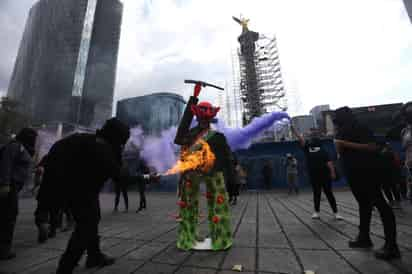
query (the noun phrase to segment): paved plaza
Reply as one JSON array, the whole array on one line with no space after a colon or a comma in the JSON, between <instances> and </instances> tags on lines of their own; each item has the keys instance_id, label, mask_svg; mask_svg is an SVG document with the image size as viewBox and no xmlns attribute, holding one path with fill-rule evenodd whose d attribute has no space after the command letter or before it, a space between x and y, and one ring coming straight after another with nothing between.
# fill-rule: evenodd
<instances>
[{"instance_id":1,"label":"paved plaza","mask_svg":"<svg viewBox=\"0 0 412 274\"><path fill-rule=\"evenodd\" d=\"M349 249L346 242L357 234L358 213L355 202L349 191L336 191L340 213L345 217L344 221L335 221L326 200L321 203L321 220L312 220L312 197L310 192L303 193L298 196L290 196L275 191L242 193L239 203L232 210L233 221L234 245L230 250L223 252L198 251L194 252L183 252L178 250L175 243L177 227L177 223L173 215L177 212L175 193L148 193L148 210L142 213L135 213L138 197L137 193L130 193L131 209L128 213L112 213L114 195L109 194L101 194L102 218L100 229L102 240L102 248L105 252L118 258L116 264L106 268L85 270L83 258L75 273L151 273L201 273L238 273L231 270L234 265L243 265L242 273L303 273L308 270L323 274L353 273L412 273L412 205L404 202L404 210L396 210L398 229L398 236L403 258L389 263L376 260L371 251ZM14 245L18 257L14 260L0 263L0 273L54 273L58 259L65 247L70 233L59 233L57 237L40 246L36 241L37 234L33 222L34 200L30 198L21 199L20 213L16 230ZM372 239L376 248L383 244L383 227L375 210L372 222ZM204 208L200 215L206 215ZM202 230L206 227L203 221Z\"/></svg>"}]
</instances>

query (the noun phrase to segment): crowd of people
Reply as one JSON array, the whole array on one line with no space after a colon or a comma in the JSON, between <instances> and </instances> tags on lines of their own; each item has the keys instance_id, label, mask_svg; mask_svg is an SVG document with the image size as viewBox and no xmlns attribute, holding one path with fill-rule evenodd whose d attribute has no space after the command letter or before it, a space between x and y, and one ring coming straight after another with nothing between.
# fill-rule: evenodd
<instances>
[{"instance_id":1,"label":"crowd of people","mask_svg":"<svg viewBox=\"0 0 412 274\"><path fill-rule=\"evenodd\" d=\"M123 148L129 137L129 128L114 117L108 121L94 134L73 134L56 142L47 154L36 166L35 181L37 192L37 207L34 214L39 233L38 241L41 243L54 236L65 218L65 229L73 232L58 265L57 274L72 273L84 252L87 251L86 267L104 266L114 264L114 259L101 252L98 228L100 217L99 193L105 182L110 178L114 181L116 197L113 211L118 211L120 195L123 194L126 212L128 208L127 186L137 182L140 198L138 211L146 209L145 186L148 181L158 180L159 176L153 173L146 167L130 165L122 157ZM387 260L401 257L397 242L396 221L392 207L399 207L400 200L411 194L412 178L412 103L407 103L398 119L403 119L404 125L399 135L405 154L404 164L387 143L375 141L373 134L366 126L359 123L348 106L335 110L333 121L337 129L334 142L347 182L359 208L359 232L355 239L348 244L352 248L370 248L373 244L370 237L370 226L373 207L379 211L384 229L385 245L374 253L377 258ZM0 227L0 260L12 259L16 256L12 251L12 241L18 213L18 195L32 170L32 163L37 135L36 131L30 128L23 128L15 138L0 149L0 216L2 225ZM304 154L309 177L313 192L314 212L311 218L320 219L320 209L321 191L325 194L337 220L343 219L338 213L337 202L332 190L332 183L338 176L334 162L323 147L318 136L314 134L306 139L292 128L295 135ZM230 204L235 205L240 191L247 185L247 172L234 156L231 184L226 186ZM289 187L289 193L299 193L298 185L299 163L292 154L288 154L286 162L287 183ZM265 187L270 188L272 176L271 164L269 160L263 167L262 173ZM406 174L407 180L402 180L402 168Z\"/></svg>"}]
</instances>

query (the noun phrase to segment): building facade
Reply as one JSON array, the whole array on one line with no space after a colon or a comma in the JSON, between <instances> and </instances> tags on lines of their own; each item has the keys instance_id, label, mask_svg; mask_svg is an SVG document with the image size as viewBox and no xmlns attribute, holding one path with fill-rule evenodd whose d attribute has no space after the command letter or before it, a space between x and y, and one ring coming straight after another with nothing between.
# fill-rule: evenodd
<instances>
[{"instance_id":1,"label":"building facade","mask_svg":"<svg viewBox=\"0 0 412 274\"><path fill-rule=\"evenodd\" d=\"M295 129L301 134L306 137L307 136L315 129L315 123L314 119L312 115L300 115L302 116L298 116L292 117L291 122Z\"/></svg>"},{"instance_id":2,"label":"building facade","mask_svg":"<svg viewBox=\"0 0 412 274\"><path fill-rule=\"evenodd\" d=\"M386 136L389 132L395 125L393 119L394 115L400 111L403 105L402 103L396 103L394 104L390 104L369 106L361 107L351 108L353 113L358 121L363 124L368 126L372 130L376 136ZM333 111L326 111L323 112L325 124L325 134L332 137L335 133L335 128L333 122Z\"/></svg>"},{"instance_id":3,"label":"building facade","mask_svg":"<svg viewBox=\"0 0 412 274\"><path fill-rule=\"evenodd\" d=\"M409 17L412 24L412 0L403 0L406 8L406 10L409 16Z\"/></svg>"},{"instance_id":4,"label":"building facade","mask_svg":"<svg viewBox=\"0 0 412 274\"><path fill-rule=\"evenodd\" d=\"M58 122L79 124L90 127L97 127L105 120L111 116L122 14L123 6L119 0L40 0L34 4L29 13L8 90L8 97L19 102L21 111L30 116L34 124L44 124Z\"/></svg>"},{"instance_id":5,"label":"building facade","mask_svg":"<svg viewBox=\"0 0 412 274\"><path fill-rule=\"evenodd\" d=\"M130 127L141 126L145 135L152 135L159 136L162 131L178 125L183 114L186 103L182 96L171 93L155 93L153 94L125 99L117 102L116 117L120 120L129 125Z\"/></svg>"}]
</instances>

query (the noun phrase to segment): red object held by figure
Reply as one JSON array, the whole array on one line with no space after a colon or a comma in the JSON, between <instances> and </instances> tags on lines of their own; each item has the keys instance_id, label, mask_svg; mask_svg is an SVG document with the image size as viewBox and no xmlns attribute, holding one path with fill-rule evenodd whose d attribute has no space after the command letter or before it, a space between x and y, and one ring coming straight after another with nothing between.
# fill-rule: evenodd
<instances>
[{"instance_id":1,"label":"red object held by figure","mask_svg":"<svg viewBox=\"0 0 412 274\"><path fill-rule=\"evenodd\" d=\"M200 93L202 87L200 83L197 83L194 88L194 95L192 96L197 97L198 97Z\"/></svg>"}]
</instances>

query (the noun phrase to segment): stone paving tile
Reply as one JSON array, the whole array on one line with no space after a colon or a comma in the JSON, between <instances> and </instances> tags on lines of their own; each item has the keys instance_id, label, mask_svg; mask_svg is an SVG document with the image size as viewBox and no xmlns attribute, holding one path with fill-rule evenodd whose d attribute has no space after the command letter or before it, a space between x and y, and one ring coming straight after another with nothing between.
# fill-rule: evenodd
<instances>
[{"instance_id":1,"label":"stone paving tile","mask_svg":"<svg viewBox=\"0 0 412 274\"><path fill-rule=\"evenodd\" d=\"M163 243L148 243L150 244L146 244L139 247L135 250L127 254L126 257L130 259L139 260L149 260L164 249L167 248L167 244Z\"/></svg>"},{"instance_id":2,"label":"stone paving tile","mask_svg":"<svg viewBox=\"0 0 412 274\"><path fill-rule=\"evenodd\" d=\"M347 247L347 241L356 236L358 220L357 206L349 191L337 191L336 196L343 217L349 216L345 221L339 222L334 220L327 202L323 201L321 207L321 220L312 220L312 193L303 193L298 196L288 196L282 193L268 192L264 191L259 193L245 193L241 195L237 206L231 207L234 235L234 246L227 252L184 252L177 249L175 244L177 228L177 224L172 214L177 212L176 195L169 193L148 193L149 210L136 214L134 211L113 213L113 195L101 194L102 220L100 225L101 243L103 251L118 258L115 265L101 269L84 269L85 255L74 273L182 273L239 273L230 270L234 264L241 264L244 268L243 273L302 273L303 269L314 270L318 273L412 273L412 206L404 203L404 210L396 212L399 230L399 240L403 254L402 259L389 263L376 260L371 251L352 250ZM40 246L36 242L37 232L33 222L33 210L36 202L32 199L22 199L20 205L21 209L15 235L14 247L18 256L15 260L0 263L0 274L21 273L46 274L55 272L57 262L67 243L70 233L58 233L57 237ZM377 247L383 244L382 227L379 217L375 211L372 223L372 239ZM130 208L136 208L138 198L131 200ZM201 233L207 233L205 221L200 227ZM205 213L205 203L201 203L201 211ZM256 258L258 262L256 269Z\"/></svg>"},{"instance_id":3,"label":"stone paving tile","mask_svg":"<svg viewBox=\"0 0 412 274\"><path fill-rule=\"evenodd\" d=\"M182 267L176 272L174 273L179 274L214 274L216 273L216 269L197 268L194 267Z\"/></svg>"},{"instance_id":4,"label":"stone paving tile","mask_svg":"<svg viewBox=\"0 0 412 274\"><path fill-rule=\"evenodd\" d=\"M170 274L175 272L176 266L174 265L163 264L157 263L147 262L147 263L142 266L144 267L139 268L132 273L141 274Z\"/></svg>"},{"instance_id":5,"label":"stone paving tile","mask_svg":"<svg viewBox=\"0 0 412 274\"><path fill-rule=\"evenodd\" d=\"M173 264L180 264L191 254L188 252L179 250L176 246L177 245L173 244L165 250L156 256L152 258L152 261L155 262Z\"/></svg>"},{"instance_id":6,"label":"stone paving tile","mask_svg":"<svg viewBox=\"0 0 412 274\"><path fill-rule=\"evenodd\" d=\"M351 266L336 254L329 251L303 250L297 250L297 252L302 261L303 266L305 270L311 270L318 274L349 274L358 273Z\"/></svg>"},{"instance_id":7,"label":"stone paving tile","mask_svg":"<svg viewBox=\"0 0 412 274\"><path fill-rule=\"evenodd\" d=\"M92 273L103 274L114 274L112 273L123 274L132 273L142 265L143 265L144 261L132 260L125 258L123 258L119 260L113 265L99 269L95 272Z\"/></svg>"},{"instance_id":8,"label":"stone paving tile","mask_svg":"<svg viewBox=\"0 0 412 274\"><path fill-rule=\"evenodd\" d=\"M375 259L373 253L365 251L351 250L353 251L343 251L340 253L358 269L363 273L383 274L402 273L389 263Z\"/></svg>"},{"instance_id":9,"label":"stone paving tile","mask_svg":"<svg viewBox=\"0 0 412 274\"><path fill-rule=\"evenodd\" d=\"M292 251L285 249L281 250L277 249L259 249L259 271L273 272L290 273L301 273L302 271Z\"/></svg>"},{"instance_id":10,"label":"stone paving tile","mask_svg":"<svg viewBox=\"0 0 412 274\"><path fill-rule=\"evenodd\" d=\"M4 272L5 273L17 273L25 270L42 263L47 262L47 261L57 257L59 255L56 251L52 250L48 250L36 248L29 248L25 249L18 249L16 252L18 257L16 259L7 261L2 261L0 265L0 273Z\"/></svg>"},{"instance_id":11,"label":"stone paving tile","mask_svg":"<svg viewBox=\"0 0 412 274\"><path fill-rule=\"evenodd\" d=\"M242 265L245 271L254 271L255 269L255 257L256 249L254 248L242 248L232 247L228 252L223 264L223 269L232 269L233 265L237 265L238 264Z\"/></svg>"},{"instance_id":12,"label":"stone paving tile","mask_svg":"<svg viewBox=\"0 0 412 274\"><path fill-rule=\"evenodd\" d=\"M224 251L216 252L206 251L202 251L200 252L193 252L189 258L184 264L186 266L193 266L204 267L217 268L224 257L225 253Z\"/></svg>"}]
</instances>

